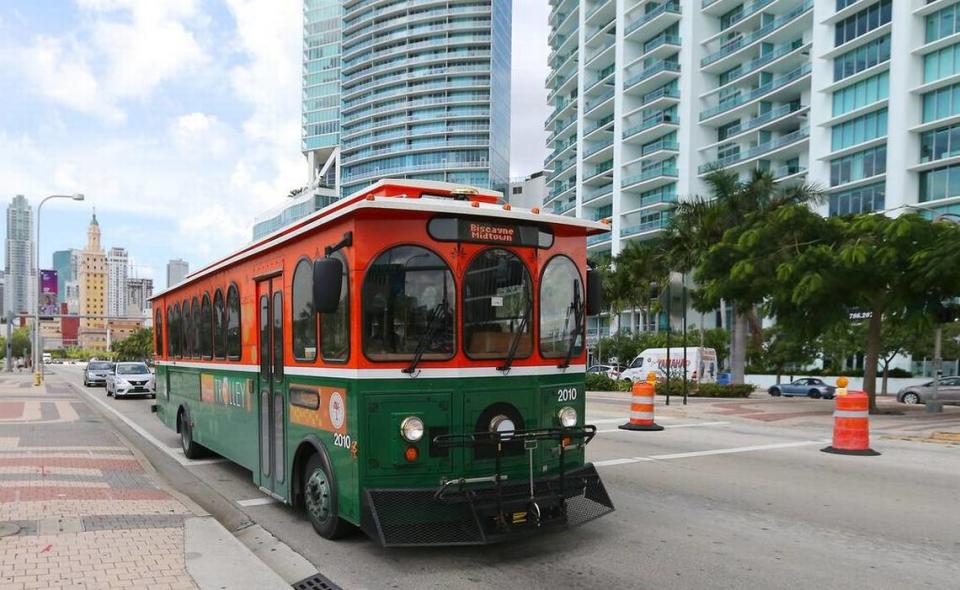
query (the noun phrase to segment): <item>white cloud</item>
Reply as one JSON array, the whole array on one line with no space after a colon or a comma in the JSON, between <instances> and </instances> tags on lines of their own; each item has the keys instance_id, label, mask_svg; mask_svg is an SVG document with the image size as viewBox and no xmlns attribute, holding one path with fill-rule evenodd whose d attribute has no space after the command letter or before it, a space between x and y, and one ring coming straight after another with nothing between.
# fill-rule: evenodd
<instances>
[{"instance_id":1,"label":"white cloud","mask_svg":"<svg viewBox=\"0 0 960 590\"><path fill-rule=\"evenodd\" d=\"M48 99L82 113L94 115L110 122L121 122L124 118L123 112L106 100L101 83L94 74L81 47L72 41L39 35L31 44L6 50L7 60L2 66L20 71L34 91Z\"/></svg>"},{"instance_id":2,"label":"white cloud","mask_svg":"<svg viewBox=\"0 0 960 590\"><path fill-rule=\"evenodd\" d=\"M203 66L210 60L193 31L208 21L198 13L194 0L75 0L83 18L73 32L59 36L39 35L28 42L6 48L7 61L1 65L18 70L35 92L56 103L78 112L93 115L112 123L124 122L123 101L133 99L143 99L152 95L161 84Z\"/></svg>"}]
</instances>

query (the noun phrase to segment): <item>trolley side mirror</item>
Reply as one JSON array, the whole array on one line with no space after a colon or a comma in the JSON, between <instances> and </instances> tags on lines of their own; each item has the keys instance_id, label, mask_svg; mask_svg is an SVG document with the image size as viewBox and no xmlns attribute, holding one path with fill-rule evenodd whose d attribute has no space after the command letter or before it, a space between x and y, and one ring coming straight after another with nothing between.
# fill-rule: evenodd
<instances>
[{"instance_id":1,"label":"trolley side mirror","mask_svg":"<svg viewBox=\"0 0 960 590\"><path fill-rule=\"evenodd\" d=\"M342 287L343 273L343 264L338 258L320 258L314 262L313 275L313 302L316 313L334 313L338 307Z\"/></svg>"},{"instance_id":2,"label":"trolley side mirror","mask_svg":"<svg viewBox=\"0 0 960 590\"><path fill-rule=\"evenodd\" d=\"M593 269L587 269L587 279L586 284L587 288L586 301L586 309L587 315L593 316L601 314L602 308L602 281L600 272Z\"/></svg>"}]
</instances>

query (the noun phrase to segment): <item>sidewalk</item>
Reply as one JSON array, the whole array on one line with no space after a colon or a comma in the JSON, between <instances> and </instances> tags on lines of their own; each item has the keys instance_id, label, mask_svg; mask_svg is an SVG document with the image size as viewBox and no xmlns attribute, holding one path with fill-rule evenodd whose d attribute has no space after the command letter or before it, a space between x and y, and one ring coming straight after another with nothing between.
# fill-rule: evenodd
<instances>
[{"instance_id":1,"label":"sidewalk","mask_svg":"<svg viewBox=\"0 0 960 590\"><path fill-rule=\"evenodd\" d=\"M209 588L210 572L226 565L210 563L227 553L248 563L253 575L246 580L260 587L288 587L232 536L191 501L166 488L150 467L67 383L49 380L43 387L32 386L32 375L0 373L0 535L19 529L15 534L0 537L0 590L13 589L81 588L86 589L143 587L155 590ZM187 531L196 531L192 539Z\"/></svg>"}]
</instances>

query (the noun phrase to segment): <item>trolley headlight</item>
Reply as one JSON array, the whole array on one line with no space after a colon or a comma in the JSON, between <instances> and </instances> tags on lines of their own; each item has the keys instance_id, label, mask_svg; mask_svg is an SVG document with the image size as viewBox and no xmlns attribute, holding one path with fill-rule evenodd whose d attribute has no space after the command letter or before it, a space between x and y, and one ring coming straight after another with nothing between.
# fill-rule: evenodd
<instances>
[{"instance_id":1,"label":"trolley headlight","mask_svg":"<svg viewBox=\"0 0 960 590\"><path fill-rule=\"evenodd\" d=\"M508 417L501 414L492 418L489 426L490 432L495 433L511 432L517 429L513 421ZM501 437L506 440L512 438L512 434L509 434Z\"/></svg>"},{"instance_id":2,"label":"trolley headlight","mask_svg":"<svg viewBox=\"0 0 960 590\"><path fill-rule=\"evenodd\" d=\"M563 427L571 427L576 426L578 419L578 415L576 410L568 405L559 410L558 417L560 422Z\"/></svg>"},{"instance_id":3,"label":"trolley headlight","mask_svg":"<svg viewBox=\"0 0 960 590\"><path fill-rule=\"evenodd\" d=\"M419 417L413 416L405 418L401 424L401 436L407 441L413 443L420 441L422 439L424 432L424 423Z\"/></svg>"}]
</instances>

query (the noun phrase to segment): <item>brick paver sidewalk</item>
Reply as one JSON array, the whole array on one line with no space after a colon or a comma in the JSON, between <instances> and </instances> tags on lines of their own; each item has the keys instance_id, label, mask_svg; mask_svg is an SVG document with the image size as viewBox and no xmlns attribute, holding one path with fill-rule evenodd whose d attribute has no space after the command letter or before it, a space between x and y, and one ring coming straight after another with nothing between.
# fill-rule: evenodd
<instances>
[{"instance_id":1,"label":"brick paver sidewalk","mask_svg":"<svg viewBox=\"0 0 960 590\"><path fill-rule=\"evenodd\" d=\"M67 384L54 382L40 387L32 387L32 375L0 373L0 530L6 522L21 528L17 534L0 538L0 590L40 588L149 588L153 590L197 587L185 568L183 519L193 515L186 505L166 492L119 437Z\"/></svg>"}]
</instances>

